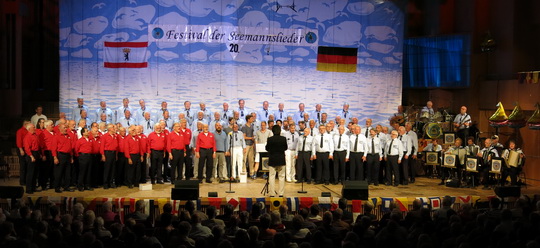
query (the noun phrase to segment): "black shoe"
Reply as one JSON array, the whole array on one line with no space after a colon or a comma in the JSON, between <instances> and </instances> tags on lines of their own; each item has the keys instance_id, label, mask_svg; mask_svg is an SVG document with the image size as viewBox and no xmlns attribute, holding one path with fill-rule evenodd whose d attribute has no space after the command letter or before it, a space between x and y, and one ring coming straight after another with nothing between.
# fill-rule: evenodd
<instances>
[{"instance_id":1,"label":"black shoe","mask_svg":"<svg viewBox=\"0 0 540 248\"><path fill-rule=\"evenodd\" d=\"M129 185L128 188L131 189L133 188L133 185Z\"/></svg>"},{"instance_id":2,"label":"black shoe","mask_svg":"<svg viewBox=\"0 0 540 248\"><path fill-rule=\"evenodd\" d=\"M139 186L139 184L136 184L133 186L138 188Z\"/></svg>"},{"instance_id":3,"label":"black shoe","mask_svg":"<svg viewBox=\"0 0 540 248\"><path fill-rule=\"evenodd\" d=\"M329 185L329 182L326 182L323 184L328 185Z\"/></svg>"},{"instance_id":4,"label":"black shoe","mask_svg":"<svg viewBox=\"0 0 540 248\"><path fill-rule=\"evenodd\" d=\"M374 186L379 186L379 183L374 183Z\"/></svg>"},{"instance_id":5,"label":"black shoe","mask_svg":"<svg viewBox=\"0 0 540 248\"><path fill-rule=\"evenodd\" d=\"M398 187L400 185L398 184L394 184L394 187Z\"/></svg>"},{"instance_id":6,"label":"black shoe","mask_svg":"<svg viewBox=\"0 0 540 248\"><path fill-rule=\"evenodd\" d=\"M160 181L158 181L157 184L164 184L164 182Z\"/></svg>"},{"instance_id":7,"label":"black shoe","mask_svg":"<svg viewBox=\"0 0 540 248\"><path fill-rule=\"evenodd\" d=\"M103 187L105 190L109 189L109 186L108 185L104 185Z\"/></svg>"},{"instance_id":8,"label":"black shoe","mask_svg":"<svg viewBox=\"0 0 540 248\"><path fill-rule=\"evenodd\" d=\"M438 184L439 185L444 185L445 183L443 181Z\"/></svg>"},{"instance_id":9,"label":"black shoe","mask_svg":"<svg viewBox=\"0 0 540 248\"><path fill-rule=\"evenodd\" d=\"M336 185L338 184L338 182L334 182L331 184Z\"/></svg>"},{"instance_id":10,"label":"black shoe","mask_svg":"<svg viewBox=\"0 0 540 248\"><path fill-rule=\"evenodd\" d=\"M41 192L43 190L38 189L35 189L34 192Z\"/></svg>"},{"instance_id":11,"label":"black shoe","mask_svg":"<svg viewBox=\"0 0 540 248\"><path fill-rule=\"evenodd\" d=\"M405 182L401 185L407 186L408 184L409 183Z\"/></svg>"},{"instance_id":12,"label":"black shoe","mask_svg":"<svg viewBox=\"0 0 540 248\"><path fill-rule=\"evenodd\" d=\"M389 183L385 183L385 186L390 186L390 184Z\"/></svg>"},{"instance_id":13,"label":"black shoe","mask_svg":"<svg viewBox=\"0 0 540 248\"><path fill-rule=\"evenodd\" d=\"M95 190L91 187L85 187L84 190L91 191Z\"/></svg>"},{"instance_id":14,"label":"black shoe","mask_svg":"<svg viewBox=\"0 0 540 248\"><path fill-rule=\"evenodd\" d=\"M33 194L34 192L30 190L28 190L27 189L26 194Z\"/></svg>"},{"instance_id":15,"label":"black shoe","mask_svg":"<svg viewBox=\"0 0 540 248\"><path fill-rule=\"evenodd\" d=\"M84 190L81 186L80 188L79 186L78 191L83 192Z\"/></svg>"},{"instance_id":16,"label":"black shoe","mask_svg":"<svg viewBox=\"0 0 540 248\"><path fill-rule=\"evenodd\" d=\"M410 180L410 183L415 183L415 179L414 178Z\"/></svg>"},{"instance_id":17,"label":"black shoe","mask_svg":"<svg viewBox=\"0 0 540 248\"><path fill-rule=\"evenodd\" d=\"M67 188L63 190L69 192L73 192L75 191L71 188Z\"/></svg>"},{"instance_id":18,"label":"black shoe","mask_svg":"<svg viewBox=\"0 0 540 248\"><path fill-rule=\"evenodd\" d=\"M57 193L61 193L64 192L60 189L55 189L55 192Z\"/></svg>"},{"instance_id":19,"label":"black shoe","mask_svg":"<svg viewBox=\"0 0 540 248\"><path fill-rule=\"evenodd\" d=\"M489 190L489 187L487 186L485 186L481 189L485 190Z\"/></svg>"},{"instance_id":20,"label":"black shoe","mask_svg":"<svg viewBox=\"0 0 540 248\"><path fill-rule=\"evenodd\" d=\"M212 183L212 180L211 179L207 179L206 182L207 183Z\"/></svg>"},{"instance_id":21,"label":"black shoe","mask_svg":"<svg viewBox=\"0 0 540 248\"><path fill-rule=\"evenodd\" d=\"M315 181L315 183L313 184L318 185L322 183L319 181Z\"/></svg>"},{"instance_id":22,"label":"black shoe","mask_svg":"<svg viewBox=\"0 0 540 248\"><path fill-rule=\"evenodd\" d=\"M111 183L111 188L115 189L116 188L118 187L113 183L112 185Z\"/></svg>"}]
</instances>

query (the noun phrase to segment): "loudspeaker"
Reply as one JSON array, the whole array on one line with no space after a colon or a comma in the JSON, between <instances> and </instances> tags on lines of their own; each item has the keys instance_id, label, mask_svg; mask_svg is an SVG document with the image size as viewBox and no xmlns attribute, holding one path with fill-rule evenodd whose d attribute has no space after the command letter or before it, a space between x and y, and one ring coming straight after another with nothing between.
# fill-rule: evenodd
<instances>
[{"instance_id":1,"label":"loudspeaker","mask_svg":"<svg viewBox=\"0 0 540 248\"><path fill-rule=\"evenodd\" d=\"M445 184L447 188L448 187L459 188L460 186L460 181L456 179L451 179L453 180L447 180Z\"/></svg>"},{"instance_id":2,"label":"loudspeaker","mask_svg":"<svg viewBox=\"0 0 540 248\"><path fill-rule=\"evenodd\" d=\"M218 193L216 192L208 192L208 197L218 197Z\"/></svg>"},{"instance_id":3,"label":"loudspeaker","mask_svg":"<svg viewBox=\"0 0 540 248\"><path fill-rule=\"evenodd\" d=\"M321 192L321 197L331 197L331 193L329 192Z\"/></svg>"},{"instance_id":4,"label":"loudspeaker","mask_svg":"<svg viewBox=\"0 0 540 248\"><path fill-rule=\"evenodd\" d=\"M521 187L519 186L496 186L494 190L496 195L499 197L503 198L506 197L516 197L516 198L521 196Z\"/></svg>"},{"instance_id":5,"label":"loudspeaker","mask_svg":"<svg viewBox=\"0 0 540 248\"><path fill-rule=\"evenodd\" d=\"M347 181L343 183L342 193L342 197L347 199L350 200L368 200L368 185L367 181Z\"/></svg>"},{"instance_id":6,"label":"loudspeaker","mask_svg":"<svg viewBox=\"0 0 540 248\"><path fill-rule=\"evenodd\" d=\"M174 200L197 200L199 197L199 181L197 180L179 180L175 181L175 186L171 191L171 199Z\"/></svg>"},{"instance_id":7,"label":"loudspeaker","mask_svg":"<svg viewBox=\"0 0 540 248\"><path fill-rule=\"evenodd\" d=\"M5 199L15 199L22 198L22 197L24 193L24 188L21 186L0 186L0 198Z\"/></svg>"}]
</instances>

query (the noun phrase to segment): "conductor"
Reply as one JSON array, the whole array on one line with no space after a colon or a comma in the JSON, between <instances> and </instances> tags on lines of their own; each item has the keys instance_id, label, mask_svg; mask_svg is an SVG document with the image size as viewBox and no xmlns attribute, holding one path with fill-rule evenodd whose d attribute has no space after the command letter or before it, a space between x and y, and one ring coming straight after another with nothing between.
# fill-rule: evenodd
<instances>
[{"instance_id":1,"label":"conductor","mask_svg":"<svg viewBox=\"0 0 540 248\"><path fill-rule=\"evenodd\" d=\"M285 177L285 151L288 149L286 137L280 136L281 127L277 125L272 127L273 136L268 138L266 146L266 150L268 151L269 157L268 166L269 164L269 194L275 197L276 193L281 197L284 195ZM279 187L277 192L275 190L275 181L276 173L278 174L279 182Z\"/></svg>"}]
</instances>

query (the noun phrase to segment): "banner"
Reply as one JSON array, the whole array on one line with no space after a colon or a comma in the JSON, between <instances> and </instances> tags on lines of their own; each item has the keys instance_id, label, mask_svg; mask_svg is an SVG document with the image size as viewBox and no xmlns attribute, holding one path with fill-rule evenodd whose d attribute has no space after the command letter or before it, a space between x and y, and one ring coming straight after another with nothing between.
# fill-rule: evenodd
<instances>
[{"instance_id":1,"label":"banner","mask_svg":"<svg viewBox=\"0 0 540 248\"><path fill-rule=\"evenodd\" d=\"M318 46L318 30L314 29L291 29L262 27L228 26L202 25L149 25L148 30L149 42L174 42L195 43L200 42L204 43L245 44L252 45L267 44L293 46Z\"/></svg>"}]
</instances>

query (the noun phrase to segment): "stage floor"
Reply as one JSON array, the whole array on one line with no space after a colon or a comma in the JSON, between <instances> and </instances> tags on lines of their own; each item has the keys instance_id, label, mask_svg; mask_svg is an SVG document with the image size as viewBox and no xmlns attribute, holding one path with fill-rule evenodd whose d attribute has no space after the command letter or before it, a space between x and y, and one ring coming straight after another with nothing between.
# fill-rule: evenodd
<instances>
[{"instance_id":1,"label":"stage floor","mask_svg":"<svg viewBox=\"0 0 540 248\"><path fill-rule=\"evenodd\" d=\"M482 187L470 188L452 188L438 185L440 179L432 179L421 177L416 179L416 183L397 187L381 185L377 186L369 185L369 197L419 197L442 196L448 195L453 196L473 195L483 197L495 195L494 190L482 190ZM121 197L153 199L162 198L169 198L171 195L172 184L155 184L152 190L145 191L141 191L137 188L130 189L126 187L105 190L101 188L96 189L93 191L56 193L50 189L46 191L36 192L31 196L54 196L77 197L113 197L111 198ZM270 196L262 194L261 192L267 180L259 179L254 180L248 179L248 183L234 183L230 186L235 193L226 193L229 189L229 183L222 183L214 182L210 184L206 183L200 184L200 197L207 197L209 192L217 192L219 197L259 197ZM305 194L296 193L301 189L301 184L291 183L286 183L284 197L320 197L322 192L330 192L332 197L341 197L342 185L324 185L304 184L304 190L308 192ZM536 186L529 186L526 188L522 186L522 194L536 194L540 191L540 187ZM0 185L5 186L18 186L18 178L11 178L4 181L0 179Z\"/></svg>"}]
</instances>

